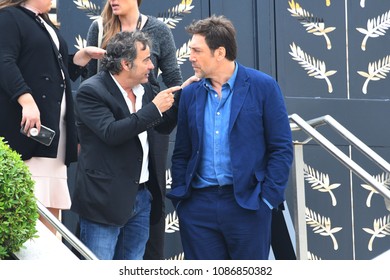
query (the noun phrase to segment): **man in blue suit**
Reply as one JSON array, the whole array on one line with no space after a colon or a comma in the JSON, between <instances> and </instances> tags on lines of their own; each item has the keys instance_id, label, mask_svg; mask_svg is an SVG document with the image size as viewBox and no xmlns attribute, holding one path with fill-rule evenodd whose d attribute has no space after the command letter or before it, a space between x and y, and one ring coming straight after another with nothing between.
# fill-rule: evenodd
<instances>
[{"instance_id":1,"label":"man in blue suit","mask_svg":"<svg viewBox=\"0 0 390 280\"><path fill-rule=\"evenodd\" d=\"M192 34L190 60L196 75L202 79L184 88L181 94L176 140L172 160L172 190L167 194L176 208L179 219L181 239L186 259L268 259L270 247L272 209L277 208L285 199L284 194L293 157L291 132L283 96L276 81L262 72L245 67L236 62L237 47L234 24L223 16L213 16L194 22L187 29L188 33Z\"/></svg>"}]
</instances>

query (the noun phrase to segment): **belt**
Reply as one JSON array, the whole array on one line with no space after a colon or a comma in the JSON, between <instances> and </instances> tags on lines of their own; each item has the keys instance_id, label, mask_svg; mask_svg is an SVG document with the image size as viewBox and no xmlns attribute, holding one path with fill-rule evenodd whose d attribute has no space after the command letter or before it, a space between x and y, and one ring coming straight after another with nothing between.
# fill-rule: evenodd
<instances>
[{"instance_id":1,"label":"belt","mask_svg":"<svg viewBox=\"0 0 390 280\"><path fill-rule=\"evenodd\" d=\"M139 190L147 189L147 182L146 182L139 184L138 189Z\"/></svg>"}]
</instances>

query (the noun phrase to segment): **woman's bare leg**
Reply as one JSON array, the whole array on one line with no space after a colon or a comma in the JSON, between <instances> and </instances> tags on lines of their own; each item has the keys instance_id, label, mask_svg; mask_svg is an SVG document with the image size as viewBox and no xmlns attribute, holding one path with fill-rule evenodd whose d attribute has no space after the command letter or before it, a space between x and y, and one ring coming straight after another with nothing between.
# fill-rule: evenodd
<instances>
[{"instance_id":1,"label":"woman's bare leg","mask_svg":"<svg viewBox=\"0 0 390 280\"><path fill-rule=\"evenodd\" d=\"M39 220L54 234L57 235L57 231L54 226L49 223L44 217L40 216ZM52 214L59 220L60 220L60 209L54 208L47 208L51 213Z\"/></svg>"}]
</instances>

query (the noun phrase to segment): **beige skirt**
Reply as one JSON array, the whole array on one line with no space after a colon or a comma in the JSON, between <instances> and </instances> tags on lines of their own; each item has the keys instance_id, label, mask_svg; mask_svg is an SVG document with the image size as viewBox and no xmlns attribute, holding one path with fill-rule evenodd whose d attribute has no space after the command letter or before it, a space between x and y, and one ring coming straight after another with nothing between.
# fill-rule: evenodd
<instances>
[{"instance_id":1,"label":"beige skirt","mask_svg":"<svg viewBox=\"0 0 390 280\"><path fill-rule=\"evenodd\" d=\"M60 129L60 134L57 158L34 157L25 161L32 175L32 178L35 182L34 192L37 199L47 208L70 209L71 204L71 200L67 182L67 168L65 164L66 131L66 127L64 118L66 108L65 95L64 93L61 104Z\"/></svg>"}]
</instances>

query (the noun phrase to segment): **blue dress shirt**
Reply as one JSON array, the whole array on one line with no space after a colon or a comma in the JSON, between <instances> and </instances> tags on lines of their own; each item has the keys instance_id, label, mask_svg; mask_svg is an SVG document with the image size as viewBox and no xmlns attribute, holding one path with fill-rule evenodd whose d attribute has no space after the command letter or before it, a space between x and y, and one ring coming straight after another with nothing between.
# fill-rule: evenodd
<instances>
[{"instance_id":1,"label":"blue dress shirt","mask_svg":"<svg viewBox=\"0 0 390 280\"><path fill-rule=\"evenodd\" d=\"M204 134L201 150L200 164L192 184L193 188L202 188L215 185L223 186L233 184L233 179L230 154L228 134L231 109L231 102L233 93L233 89L237 74L238 68L236 64L233 76L222 86L221 99L213 88L209 80L205 78L203 86L206 87L208 93L205 111L204 122Z\"/></svg>"},{"instance_id":2,"label":"blue dress shirt","mask_svg":"<svg viewBox=\"0 0 390 280\"><path fill-rule=\"evenodd\" d=\"M222 87L220 99L218 94L213 88L209 80L205 78L203 86L207 89L208 94L206 104L204 120L204 128L203 139L199 167L192 183L192 188L203 188L218 185L218 186L233 185L233 176L231 164L231 159L229 147L229 124L231 109L231 103L234 85L238 70L237 64L235 62L235 69L233 74L227 82ZM263 200L271 210L273 206L265 199Z\"/></svg>"}]
</instances>

